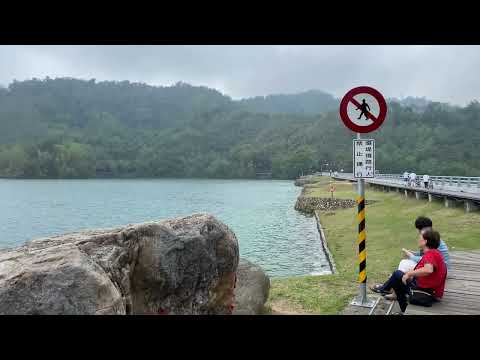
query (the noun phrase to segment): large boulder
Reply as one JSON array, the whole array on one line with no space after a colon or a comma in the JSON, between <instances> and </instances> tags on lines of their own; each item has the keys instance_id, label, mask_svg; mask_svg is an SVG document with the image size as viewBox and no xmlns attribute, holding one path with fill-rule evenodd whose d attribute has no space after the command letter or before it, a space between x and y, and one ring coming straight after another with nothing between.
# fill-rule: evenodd
<instances>
[{"instance_id":1,"label":"large boulder","mask_svg":"<svg viewBox=\"0 0 480 360\"><path fill-rule=\"evenodd\" d=\"M268 298L270 286L270 280L261 267L250 262L244 259L240 259L237 271L237 282L235 290L235 308L233 314L236 315L255 315L260 314L264 311L264 306Z\"/></svg>"},{"instance_id":2,"label":"large boulder","mask_svg":"<svg viewBox=\"0 0 480 360\"><path fill-rule=\"evenodd\" d=\"M209 214L197 214L188 217L129 226L106 230L87 231L35 240L21 247L0 252L0 314L231 314L234 300L235 276L239 259L238 243L234 233L226 226Z\"/></svg>"}]
</instances>

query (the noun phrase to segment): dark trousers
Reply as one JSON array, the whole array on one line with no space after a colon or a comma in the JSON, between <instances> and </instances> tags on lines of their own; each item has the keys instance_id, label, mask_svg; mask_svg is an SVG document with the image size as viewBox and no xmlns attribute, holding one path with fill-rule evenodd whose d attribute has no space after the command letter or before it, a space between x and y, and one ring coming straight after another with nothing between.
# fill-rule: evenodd
<instances>
[{"instance_id":1,"label":"dark trousers","mask_svg":"<svg viewBox=\"0 0 480 360\"><path fill-rule=\"evenodd\" d=\"M425 188L429 188L428 187L429 182L424 182Z\"/></svg>"},{"instance_id":2,"label":"dark trousers","mask_svg":"<svg viewBox=\"0 0 480 360\"><path fill-rule=\"evenodd\" d=\"M410 294L411 288L416 286L415 279L409 281L405 285L402 280L403 274L405 273L399 270L395 270L392 274L390 278L382 285L382 290L387 291L394 290L401 310L403 313L406 309L408 304L407 301L407 294Z\"/></svg>"}]
</instances>

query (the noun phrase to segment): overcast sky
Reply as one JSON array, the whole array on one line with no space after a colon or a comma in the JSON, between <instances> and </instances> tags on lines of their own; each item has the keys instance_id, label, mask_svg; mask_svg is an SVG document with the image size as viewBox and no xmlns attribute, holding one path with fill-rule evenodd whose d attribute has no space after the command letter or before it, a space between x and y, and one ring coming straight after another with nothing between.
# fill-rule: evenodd
<instances>
[{"instance_id":1,"label":"overcast sky","mask_svg":"<svg viewBox=\"0 0 480 360\"><path fill-rule=\"evenodd\" d=\"M109 80L126 80L156 85L170 85L179 81L216 88L234 99L278 93L293 93L313 89L323 90L339 97L351 88L362 84L375 87L388 97L424 96L433 100L464 105L473 99L480 99L480 46L260 46L184 46L103 46L36 46L23 46L0 46L0 84L7 85L14 79L21 80L30 78L59 77L67 76L86 79Z\"/></svg>"}]
</instances>

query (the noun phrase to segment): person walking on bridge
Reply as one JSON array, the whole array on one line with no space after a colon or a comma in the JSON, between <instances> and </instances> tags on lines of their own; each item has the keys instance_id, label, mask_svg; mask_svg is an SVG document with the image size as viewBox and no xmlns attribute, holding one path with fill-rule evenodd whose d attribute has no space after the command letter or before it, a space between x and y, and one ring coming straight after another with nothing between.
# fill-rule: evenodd
<instances>
[{"instance_id":1,"label":"person walking on bridge","mask_svg":"<svg viewBox=\"0 0 480 360\"><path fill-rule=\"evenodd\" d=\"M407 183L408 185L409 174L406 170L403 174L403 179L406 185Z\"/></svg>"},{"instance_id":2,"label":"person walking on bridge","mask_svg":"<svg viewBox=\"0 0 480 360\"><path fill-rule=\"evenodd\" d=\"M409 174L410 185L411 187L415 187L416 185L416 174L413 172Z\"/></svg>"},{"instance_id":3,"label":"person walking on bridge","mask_svg":"<svg viewBox=\"0 0 480 360\"><path fill-rule=\"evenodd\" d=\"M423 180L422 178L425 188L428 189L429 185L429 176L428 174L424 174L423 176Z\"/></svg>"}]
</instances>

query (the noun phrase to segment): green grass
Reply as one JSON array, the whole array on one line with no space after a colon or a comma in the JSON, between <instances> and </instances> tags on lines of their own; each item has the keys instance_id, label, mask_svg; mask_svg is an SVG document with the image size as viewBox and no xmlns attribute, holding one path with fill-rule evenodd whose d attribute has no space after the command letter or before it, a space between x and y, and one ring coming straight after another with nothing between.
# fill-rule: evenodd
<instances>
[{"instance_id":1,"label":"green grass","mask_svg":"<svg viewBox=\"0 0 480 360\"><path fill-rule=\"evenodd\" d=\"M480 212L467 213L461 208L445 208L441 202L429 202L425 200L406 199L399 193L392 192L388 193L374 191L367 187L365 198L378 201L366 207L366 221L367 269L368 283L383 282L397 266L402 257L401 248L416 249L418 234L413 224L416 217L422 215L430 217L451 251L475 249L480 249ZM356 208L325 212L318 212L325 231L329 248L334 258L338 273L333 275L321 276L310 276L273 279L270 294L269 305L274 308L275 302L289 303L292 307L308 313L331 314L339 313L358 292L358 285L356 281L358 273L356 236L357 232ZM310 185L307 196L330 197L328 178L324 178L314 185ZM355 198L356 192L352 184L335 182L337 198Z\"/></svg>"}]
</instances>

